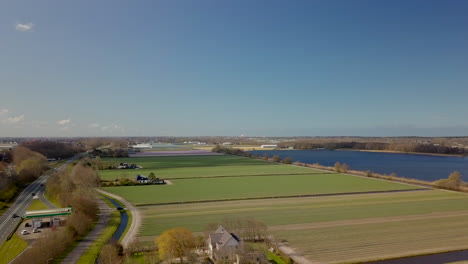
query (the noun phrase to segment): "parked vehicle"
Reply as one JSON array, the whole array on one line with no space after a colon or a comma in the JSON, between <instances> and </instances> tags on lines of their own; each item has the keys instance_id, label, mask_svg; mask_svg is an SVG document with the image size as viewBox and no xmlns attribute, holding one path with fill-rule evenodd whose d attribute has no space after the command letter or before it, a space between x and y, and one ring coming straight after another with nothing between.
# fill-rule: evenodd
<instances>
[{"instance_id":1,"label":"parked vehicle","mask_svg":"<svg viewBox=\"0 0 468 264\"><path fill-rule=\"evenodd\" d=\"M26 230L22 230L21 233L22 235L26 235L30 233Z\"/></svg>"},{"instance_id":2,"label":"parked vehicle","mask_svg":"<svg viewBox=\"0 0 468 264\"><path fill-rule=\"evenodd\" d=\"M38 228L34 228L33 231L33 233L37 233L41 232Z\"/></svg>"},{"instance_id":3,"label":"parked vehicle","mask_svg":"<svg viewBox=\"0 0 468 264\"><path fill-rule=\"evenodd\" d=\"M117 210L124 210L124 208L119 206L118 208L117 206Z\"/></svg>"},{"instance_id":4,"label":"parked vehicle","mask_svg":"<svg viewBox=\"0 0 468 264\"><path fill-rule=\"evenodd\" d=\"M31 224L27 222L27 224L26 222L24 226L27 227L31 227Z\"/></svg>"},{"instance_id":5,"label":"parked vehicle","mask_svg":"<svg viewBox=\"0 0 468 264\"><path fill-rule=\"evenodd\" d=\"M34 196L37 194L33 193L30 195Z\"/></svg>"}]
</instances>

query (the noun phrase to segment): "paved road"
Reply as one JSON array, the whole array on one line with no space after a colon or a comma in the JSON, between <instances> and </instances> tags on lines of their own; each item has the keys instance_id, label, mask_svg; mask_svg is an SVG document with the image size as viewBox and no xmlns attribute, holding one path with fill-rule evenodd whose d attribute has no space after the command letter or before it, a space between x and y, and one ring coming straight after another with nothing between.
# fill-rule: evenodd
<instances>
[{"instance_id":1,"label":"paved road","mask_svg":"<svg viewBox=\"0 0 468 264\"><path fill-rule=\"evenodd\" d=\"M25 211L31 203L33 199L32 193L38 193L44 190L45 186L39 186L46 182L48 176L45 175L40 177L23 190L14 203L0 218L0 244L2 244L7 238L10 233L14 230L21 220L21 218L12 218L13 214L23 215Z\"/></svg>"},{"instance_id":2,"label":"paved road","mask_svg":"<svg viewBox=\"0 0 468 264\"><path fill-rule=\"evenodd\" d=\"M45 174L46 175L41 176L24 189L12 205L0 218L0 244L2 244L7 238L10 233L13 232L17 225L21 222L21 218L12 218L13 214L16 214L20 216L24 214L26 210L30 205L33 199L32 192L39 196L39 199L44 202L51 208L55 208L55 206L51 203L42 195L45 190L45 185L50 174L50 171ZM65 163L60 167L56 170L61 170L68 164L72 162L78 158L78 155Z\"/></svg>"}]
</instances>

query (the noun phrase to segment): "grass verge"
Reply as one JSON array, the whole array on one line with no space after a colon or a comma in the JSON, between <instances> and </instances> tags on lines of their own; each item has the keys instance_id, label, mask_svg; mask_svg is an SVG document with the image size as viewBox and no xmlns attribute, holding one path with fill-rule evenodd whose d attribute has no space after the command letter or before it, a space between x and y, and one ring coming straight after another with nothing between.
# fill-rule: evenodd
<instances>
[{"instance_id":1,"label":"grass verge","mask_svg":"<svg viewBox=\"0 0 468 264\"><path fill-rule=\"evenodd\" d=\"M45 192L44 195L45 198L57 207L60 208L61 206L57 199L53 198L54 197L49 196L47 192Z\"/></svg>"},{"instance_id":2,"label":"grass verge","mask_svg":"<svg viewBox=\"0 0 468 264\"><path fill-rule=\"evenodd\" d=\"M93 243L88 249L80 258L77 263L82 264L90 264L95 263L95 261L99 256L99 254L103 246L110 240L112 236L115 232L120 222L120 211L113 211L110 215L109 223L99 237Z\"/></svg>"},{"instance_id":3,"label":"grass verge","mask_svg":"<svg viewBox=\"0 0 468 264\"><path fill-rule=\"evenodd\" d=\"M38 199L34 199L30 205L26 210L41 210L48 209L47 205L46 205L41 201Z\"/></svg>"},{"instance_id":4,"label":"grass verge","mask_svg":"<svg viewBox=\"0 0 468 264\"><path fill-rule=\"evenodd\" d=\"M23 240L15 234L11 237L11 239L4 242L0 247L0 256L2 256L0 259L0 264L7 264L24 250L26 249L28 245L26 241Z\"/></svg>"}]
</instances>

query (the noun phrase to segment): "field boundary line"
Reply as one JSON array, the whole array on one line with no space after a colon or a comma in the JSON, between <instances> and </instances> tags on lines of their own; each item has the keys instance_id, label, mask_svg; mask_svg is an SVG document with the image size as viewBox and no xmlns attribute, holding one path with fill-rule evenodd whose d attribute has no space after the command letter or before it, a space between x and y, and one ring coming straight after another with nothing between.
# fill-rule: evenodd
<instances>
[{"instance_id":1,"label":"field boundary line","mask_svg":"<svg viewBox=\"0 0 468 264\"><path fill-rule=\"evenodd\" d=\"M374 177L369 177L361 175L349 173L350 172L339 172L341 173L330 171L330 170L315 168L293 164L284 164L287 165L296 166L298 167L307 168L320 171L327 172L334 174L343 174L351 176L363 178L367 179L371 179L389 182L402 184L405 185L419 187L434 189L440 189L429 185L420 184L403 182L403 181L385 179ZM309 163L304 163L307 164ZM311 165L313 164L308 164Z\"/></svg>"},{"instance_id":2,"label":"field boundary line","mask_svg":"<svg viewBox=\"0 0 468 264\"><path fill-rule=\"evenodd\" d=\"M315 197L337 196L346 195L357 195L366 194L389 193L405 192L420 191L428 191L433 189L427 188L419 188L417 189L395 190L374 191L360 192L338 193L314 194L295 195L287 196L275 196L243 198L221 199L211 200L189 201L172 202L162 203L157 203L139 204L135 205L136 207L153 206L173 205L182 204L206 203L215 202L237 201L248 200L274 199L296 198Z\"/></svg>"},{"instance_id":3,"label":"field boundary line","mask_svg":"<svg viewBox=\"0 0 468 264\"><path fill-rule=\"evenodd\" d=\"M337 227L354 225L369 224L388 223L393 222L408 221L412 221L428 219L432 219L464 216L468 216L468 210L458 210L460 211L455 211L435 212L422 214L408 215L393 216L383 217L367 218L353 219L330 221L311 223L293 224L279 225L269 226L269 231L287 231L296 230L311 229L322 228Z\"/></svg>"},{"instance_id":4,"label":"field boundary line","mask_svg":"<svg viewBox=\"0 0 468 264\"><path fill-rule=\"evenodd\" d=\"M170 178L166 178L172 180L196 179L202 179L217 178L236 177L255 177L260 176L258 177L265 176L281 176L300 175L314 175L333 174L337 174L332 172L324 173L320 172L316 172L314 173L291 173L279 174L281 173L275 174L261 174L241 175L224 175L204 176L182 177Z\"/></svg>"}]
</instances>

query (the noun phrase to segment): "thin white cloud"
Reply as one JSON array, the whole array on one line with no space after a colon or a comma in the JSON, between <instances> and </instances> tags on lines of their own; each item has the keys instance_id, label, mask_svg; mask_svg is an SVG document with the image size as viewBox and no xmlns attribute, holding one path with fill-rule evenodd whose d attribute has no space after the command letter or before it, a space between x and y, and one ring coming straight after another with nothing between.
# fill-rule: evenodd
<instances>
[{"instance_id":1,"label":"thin white cloud","mask_svg":"<svg viewBox=\"0 0 468 264\"><path fill-rule=\"evenodd\" d=\"M26 32L32 30L34 26L34 24L33 23L29 23L21 24L23 23L19 23L15 25L15 29L18 31Z\"/></svg>"},{"instance_id":2,"label":"thin white cloud","mask_svg":"<svg viewBox=\"0 0 468 264\"><path fill-rule=\"evenodd\" d=\"M0 116L8 113L10 111L7 109L0 109Z\"/></svg>"},{"instance_id":3,"label":"thin white cloud","mask_svg":"<svg viewBox=\"0 0 468 264\"><path fill-rule=\"evenodd\" d=\"M24 119L24 115L20 115L18 116L6 118L8 119L6 120L9 124L10 123L16 124L22 122Z\"/></svg>"},{"instance_id":4,"label":"thin white cloud","mask_svg":"<svg viewBox=\"0 0 468 264\"><path fill-rule=\"evenodd\" d=\"M63 126L68 124L71 123L71 119L70 118L68 119L60 120L56 122L57 124Z\"/></svg>"},{"instance_id":5,"label":"thin white cloud","mask_svg":"<svg viewBox=\"0 0 468 264\"><path fill-rule=\"evenodd\" d=\"M99 128L100 126L100 124L96 123L93 123L89 124L90 127L95 128Z\"/></svg>"}]
</instances>

